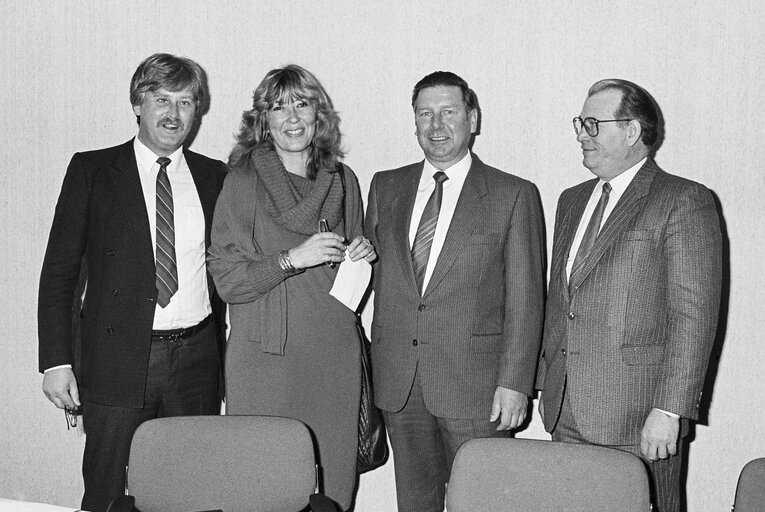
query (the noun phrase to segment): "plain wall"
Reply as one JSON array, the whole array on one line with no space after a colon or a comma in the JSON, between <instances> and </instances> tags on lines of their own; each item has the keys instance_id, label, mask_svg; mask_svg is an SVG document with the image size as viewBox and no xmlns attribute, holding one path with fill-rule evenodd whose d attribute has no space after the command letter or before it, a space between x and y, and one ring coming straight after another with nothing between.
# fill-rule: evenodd
<instances>
[{"instance_id":1,"label":"plain wall","mask_svg":"<svg viewBox=\"0 0 765 512\"><path fill-rule=\"evenodd\" d=\"M225 160L243 110L250 108L252 91L268 70L292 62L306 66L323 82L341 115L348 164L357 172L365 196L373 173L421 159L410 106L411 88L420 77L439 68L463 75L477 93L482 109L482 129L473 149L484 162L536 182L545 208L550 250L556 200L562 190L591 176L583 166L570 120L579 113L590 83L605 77L627 78L645 87L658 101L666 122L666 137L656 160L666 170L706 184L719 198L728 240L730 288L723 343L713 359L716 377L707 392L708 414L690 449L687 487L689 511L729 511L739 471L747 460L765 455L765 438L757 427L765 423L762 377L765 285L760 262L765 235L763 231L765 72L765 4L760 1L608 2L593 0L546 2L368 2L213 2L194 0L155 2L57 2L6 0L1 4L0 63L1 234L5 274L0 306L5 335L0 394L0 497L77 506L82 489L80 469L83 438L65 428L64 415L43 397L37 366L36 303L40 268L55 205L67 164L73 152L115 145L135 136L136 126L128 97L130 76L142 59L159 50L195 58L209 73L212 102L192 149ZM396 509L392 464L361 478L357 511L388 511ZM535 410L532 423L520 436L547 439Z\"/></svg>"}]
</instances>

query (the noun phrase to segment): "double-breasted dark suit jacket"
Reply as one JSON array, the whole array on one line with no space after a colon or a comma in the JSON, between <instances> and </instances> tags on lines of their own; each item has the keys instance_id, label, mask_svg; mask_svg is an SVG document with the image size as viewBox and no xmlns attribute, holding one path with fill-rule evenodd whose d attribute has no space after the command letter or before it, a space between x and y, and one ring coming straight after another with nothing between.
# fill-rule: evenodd
<instances>
[{"instance_id":1,"label":"double-breasted dark suit jacket","mask_svg":"<svg viewBox=\"0 0 765 512\"><path fill-rule=\"evenodd\" d=\"M409 227L423 162L376 174L371 182L365 231L375 245L379 258L374 269L374 317L371 332L375 403L384 410L399 411L405 404L417 369L420 376L425 404L434 416L453 418L488 418L496 386L504 386L528 394L532 392L543 319L544 265L543 217L536 189L532 183L488 166L474 156L441 251L426 289L421 297L416 284L410 254Z\"/></svg>"},{"instance_id":2,"label":"double-breasted dark suit jacket","mask_svg":"<svg viewBox=\"0 0 765 512\"><path fill-rule=\"evenodd\" d=\"M154 251L146 208L132 141L115 147L75 154L68 168L56 208L40 279L38 311L39 371L59 365L75 363L72 326L73 320L72 305L77 303L76 292L81 270L87 268L85 293L80 316L79 332L81 359L75 367L81 397L88 401L122 407L141 408L143 404L154 314L157 296ZM210 245L210 231L215 203L226 172L225 164L184 149L184 155L197 189L204 214L206 247ZM214 314L222 321L223 305L208 274L208 287Z\"/></svg>"},{"instance_id":3,"label":"double-breasted dark suit jacket","mask_svg":"<svg viewBox=\"0 0 765 512\"><path fill-rule=\"evenodd\" d=\"M699 402L718 317L721 280L721 237L718 214L710 192L700 184L663 172L650 157L634 178L607 219L585 263L571 277L571 294L566 276L566 263L577 227L597 180L591 180L562 192L556 214L549 291L537 387L543 390L544 422L548 433L554 429L565 389L580 432L589 442L607 445L639 445L644 422L653 407L697 420Z\"/></svg>"}]
</instances>

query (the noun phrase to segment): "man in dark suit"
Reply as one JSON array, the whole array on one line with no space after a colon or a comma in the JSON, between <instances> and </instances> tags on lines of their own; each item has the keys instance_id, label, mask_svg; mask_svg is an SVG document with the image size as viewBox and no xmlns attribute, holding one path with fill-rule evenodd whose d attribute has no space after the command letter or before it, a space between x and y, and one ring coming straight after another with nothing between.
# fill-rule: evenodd
<instances>
[{"instance_id":1,"label":"man in dark suit","mask_svg":"<svg viewBox=\"0 0 765 512\"><path fill-rule=\"evenodd\" d=\"M603 80L593 85L574 125L584 156L583 163L597 178L562 192L557 209L543 344L537 383L542 392L540 406L546 429L555 440L603 445L630 452L646 460L652 482L654 511L666 512L679 510L682 435L687 431L687 421L696 419L703 382L716 329L721 283L721 237L718 215L710 192L700 184L663 172L650 156L658 134L659 116L653 100L642 88L624 80Z\"/></svg>"},{"instance_id":2,"label":"man in dark suit","mask_svg":"<svg viewBox=\"0 0 765 512\"><path fill-rule=\"evenodd\" d=\"M394 170L377 173L371 182L365 231L377 248L379 259L374 271L374 317L371 331L375 402L384 412L394 456L399 512L443 511L445 486L455 453L461 444L472 438L504 435L523 422L532 388L542 329L544 284L543 219L536 189L532 183L484 164L468 150L479 120L477 98L465 81L451 72L436 72L423 78L415 87L412 100L418 141L426 160Z\"/></svg>"},{"instance_id":3,"label":"man in dark suit","mask_svg":"<svg viewBox=\"0 0 765 512\"><path fill-rule=\"evenodd\" d=\"M214 205L225 174L225 164L184 149L182 145L207 106L208 94L205 73L194 61L166 54L154 54L139 65L131 81L130 98L139 126L137 137L121 146L75 154L68 168L57 205L41 275L38 306L39 370L44 373L43 392L57 407L73 410L81 405L86 438L83 468L85 491L81 508L93 512L104 511L111 500L124 494L126 467L132 435L140 423L154 417L220 413L219 384L222 303L216 296L205 263ZM73 334L72 304L79 304L77 284L85 274L86 288L79 317L79 336ZM79 338L80 351L73 350L74 338Z\"/></svg>"}]
</instances>

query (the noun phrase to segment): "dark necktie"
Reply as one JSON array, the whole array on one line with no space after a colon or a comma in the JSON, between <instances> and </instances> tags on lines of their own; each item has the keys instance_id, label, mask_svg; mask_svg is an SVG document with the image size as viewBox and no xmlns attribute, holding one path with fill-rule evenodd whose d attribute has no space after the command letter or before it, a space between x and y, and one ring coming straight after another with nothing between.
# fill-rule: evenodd
<instances>
[{"instance_id":1,"label":"dark necktie","mask_svg":"<svg viewBox=\"0 0 765 512\"><path fill-rule=\"evenodd\" d=\"M169 304L171 298L178 289L178 279L175 246L174 213L172 190L167 174L167 166L172 161L164 156L157 160L160 166L156 182L156 284L158 291L158 304L163 308Z\"/></svg>"},{"instance_id":2,"label":"dark necktie","mask_svg":"<svg viewBox=\"0 0 765 512\"><path fill-rule=\"evenodd\" d=\"M444 172L438 171L433 176L435 183L435 188L428 201L423 211L415 237L411 252L413 267L418 289L422 295L425 273L439 215L443 193L443 184L448 178Z\"/></svg>"},{"instance_id":3,"label":"dark necktie","mask_svg":"<svg viewBox=\"0 0 765 512\"><path fill-rule=\"evenodd\" d=\"M570 276L573 276L586 259L594 244L600 229L604 212L608 203L611 187L609 183L605 182L602 187L602 194L592 214L575 257Z\"/></svg>"}]
</instances>

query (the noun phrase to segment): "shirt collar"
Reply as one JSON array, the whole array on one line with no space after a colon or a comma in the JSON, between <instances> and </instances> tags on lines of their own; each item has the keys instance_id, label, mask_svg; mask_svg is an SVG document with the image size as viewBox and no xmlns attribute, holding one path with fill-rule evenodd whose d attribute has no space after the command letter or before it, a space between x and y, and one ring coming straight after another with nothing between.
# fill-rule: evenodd
<instances>
[{"instance_id":1,"label":"shirt collar","mask_svg":"<svg viewBox=\"0 0 765 512\"><path fill-rule=\"evenodd\" d=\"M143 144L136 135L134 139L134 150L139 171L147 172L151 172L159 157L144 144ZM183 157L183 147L180 147L167 157L172 161L168 165L167 170L169 173L177 171Z\"/></svg>"},{"instance_id":2,"label":"shirt collar","mask_svg":"<svg viewBox=\"0 0 765 512\"><path fill-rule=\"evenodd\" d=\"M464 181L469 171L472 164L472 158L471 153L469 150L462 159L450 167L443 171L452 183L456 181ZM424 161L424 165L420 183L431 183L433 180L433 175L441 170L434 167L427 158Z\"/></svg>"},{"instance_id":3,"label":"shirt collar","mask_svg":"<svg viewBox=\"0 0 765 512\"><path fill-rule=\"evenodd\" d=\"M616 192L620 198L637 173L647 160L647 157L645 157L630 168L607 182L612 186L612 191ZM600 179L597 187L603 186L601 185L607 181Z\"/></svg>"}]
</instances>

